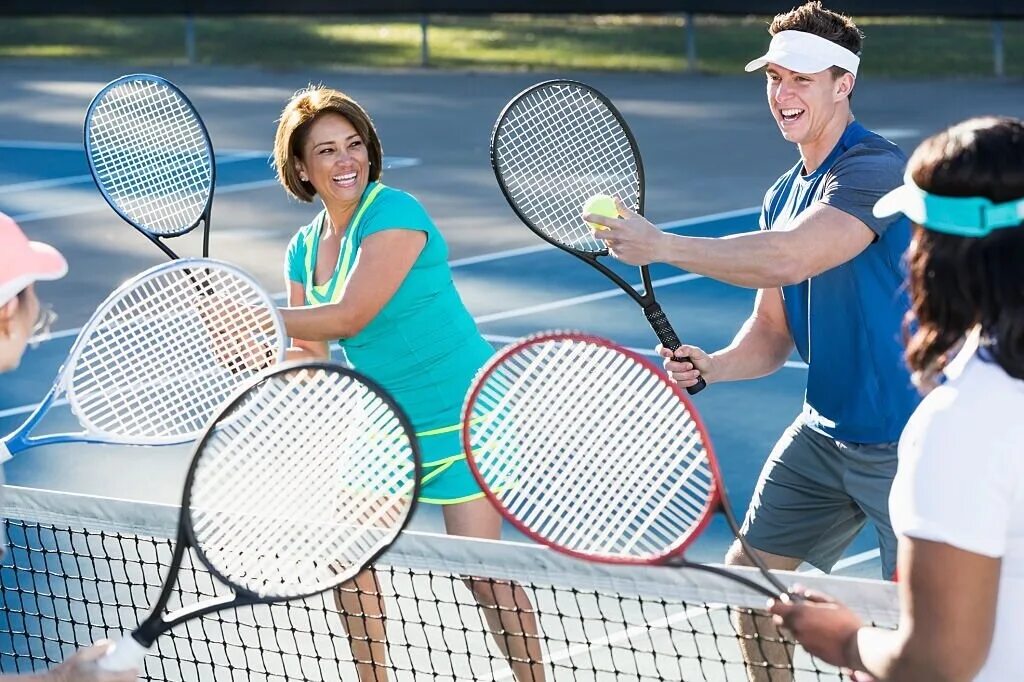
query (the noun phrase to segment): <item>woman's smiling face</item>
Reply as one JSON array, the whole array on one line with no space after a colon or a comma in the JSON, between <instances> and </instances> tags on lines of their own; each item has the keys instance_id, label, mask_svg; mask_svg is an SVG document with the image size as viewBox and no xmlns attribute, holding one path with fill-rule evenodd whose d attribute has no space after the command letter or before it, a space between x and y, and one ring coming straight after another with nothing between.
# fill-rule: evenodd
<instances>
[{"instance_id":1,"label":"woman's smiling face","mask_svg":"<svg viewBox=\"0 0 1024 682\"><path fill-rule=\"evenodd\" d=\"M337 113L326 113L315 120L311 125L302 150L302 159L295 162L301 178L309 181L323 200L350 203L359 201L369 181L369 155L365 142L348 119Z\"/></svg>"}]
</instances>

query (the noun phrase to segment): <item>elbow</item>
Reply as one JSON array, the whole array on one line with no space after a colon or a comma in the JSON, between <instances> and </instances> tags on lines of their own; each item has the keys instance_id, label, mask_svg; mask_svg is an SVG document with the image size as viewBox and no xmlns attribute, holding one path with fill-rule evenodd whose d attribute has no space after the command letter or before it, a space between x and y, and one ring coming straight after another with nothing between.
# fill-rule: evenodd
<instances>
[{"instance_id":1,"label":"elbow","mask_svg":"<svg viewBox=\"0 0 1024 682\"><path fill-rule=\"evenodd\" d=\"M984 663L985 657L973 656L957 647L945 647L940 651L936 651L934 647L916 647L912 641L906 643L897 654L891 674L885 679L898 680L918 680L932 682L969 682L974 679Z\"/></svg>"},{"instance_id":2,"label":"elbow","mask_svg":"<svg viewBox=\"0 0 1024 682\"><path fill-rule=\"evenodd\" d=\"M771 260L770 271L768 276L771 282L768 286L785 286L797 284L808 279L814 274L807 265L795 254L779 255Z\"/></svg>"}]
</instances>

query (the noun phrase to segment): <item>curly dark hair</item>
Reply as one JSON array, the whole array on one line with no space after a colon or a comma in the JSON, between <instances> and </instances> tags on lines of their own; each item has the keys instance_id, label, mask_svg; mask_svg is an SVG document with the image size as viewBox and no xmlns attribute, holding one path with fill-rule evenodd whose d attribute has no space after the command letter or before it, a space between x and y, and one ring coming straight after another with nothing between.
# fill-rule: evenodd
<instances>
[{"instance_id":1,"label":"curly dark hair","mask_svg":"<svg viewBox=\"0 0 1024 682\"><path fill-rule=\"evenodd\" d=\"M992 358L1012 377L1024 380L1024 230L1022 226L997 229L982 238L955 236L915 225L909 256L911 308L905 321L906 360L919 386L929 386L954 353L967 332L980 325L983 342ZM969 119L925 140L913 154L907 167L915 184L931 194L954 197L981 196L998 203L1024 198L1024 121L1012 118L986 117Z\"/></svg>"}]
</instances>

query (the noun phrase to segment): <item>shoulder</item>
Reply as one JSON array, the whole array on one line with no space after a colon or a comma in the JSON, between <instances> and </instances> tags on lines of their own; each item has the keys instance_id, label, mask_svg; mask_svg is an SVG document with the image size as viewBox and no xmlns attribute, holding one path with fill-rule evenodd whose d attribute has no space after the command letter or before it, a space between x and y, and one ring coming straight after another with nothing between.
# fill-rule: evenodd
<instances>
[{"instance_id":1,"label":"shoulder","mask_svg":"<svg viewBox=\"0 0 1024 682\"><path fill-rule=\"evenodd\" d=\"M288 245L287 252L290 256L295 254L304 252L309 241L311 235L317 232L321 222L322 210L311 222L298 228L291 238Z\"/></svg>"},{"instance_id":2,"label":"shoulder","mask_svg":"<svg viewBox=\"0 0 1024 682\"><path fill-rule=\"evenodd\" d=\"M427 213L421 202L415 196L408 192L403 190L385 185L381 185L380 190L373 203L373 207L378 210L384 210L394 212L418 212Z\"/></svg>"},{"instance_id":3,"label":"shoulder","mask_svg":"<svg viewBox=\"0 0 1024 682\"><path fill-rule=\"evenodd\" d=\"M840 155L829 170L831 176L840 176L854 174L877 174L900 181L908 158L898 146L873 132L869 132Z\"/></svg>"},{"instance_id":4,"label":"shoulder","mask_svg":"<svg viewBox=\"0 0 1024 682\"><path fill-rule=\"evenodd\" d=\"M952 457L960 458L983 452L990 458L1014 457L1003 445L1024 440L1024 427L1018 417L1024 410L1024 382L1011 377L997 364L981 359L975 355L969 358L948 381L930 392L924 399L908 423L900 447L900 456L915 459L946 459Z\"/></svg>"},{"instance_id":5,"label":"shoulder","mask_svg":"<svg viewBox=\"0 0 1024 682\"><path fill-rule=\"evenodd\" d=\"M379 191L367 211L361 231L366 234L389 228L402 228L418 230L433 233L436 229L432 220L422 203L413 195L405 191L380 184Z\"/></svg>"}]
</instances>

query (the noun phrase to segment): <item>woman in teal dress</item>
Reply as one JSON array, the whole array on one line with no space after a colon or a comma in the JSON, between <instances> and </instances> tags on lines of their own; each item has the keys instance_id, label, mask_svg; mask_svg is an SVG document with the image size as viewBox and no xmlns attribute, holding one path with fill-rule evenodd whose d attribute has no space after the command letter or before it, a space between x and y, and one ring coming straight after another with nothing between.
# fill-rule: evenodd
<instances>
[{"instance_id":1,"label":"woman in teal dress","mask_svg":"<svg viewBox=\"0 0 1024 682\"><path fill-rule=\"evenodd\" d=\"M318 196L324 207L310 224L300 228L289 244L285 265L289 303L281 312L293 344L289 358L328 358L330 342L339 341L351 365L383 385L410 416L420 441L424 466L420 502L441 505L448 534L498 540L501 532L501 517L486 498L470 472L460 441L460 408L474 375L492 353L456 290L447 261L447 244L422 205L410 194L381 184L382 144L368 115L350 96L319 85L299 92L285 106L275 137L274 157L278 178L289 194L308 203ZM467 580L518 680L544 680L536 623L527 595L517 584ZM387 680L384 609L374 571L368 570L337 592L361 682Z\"/></svg>"}]
</instances>

